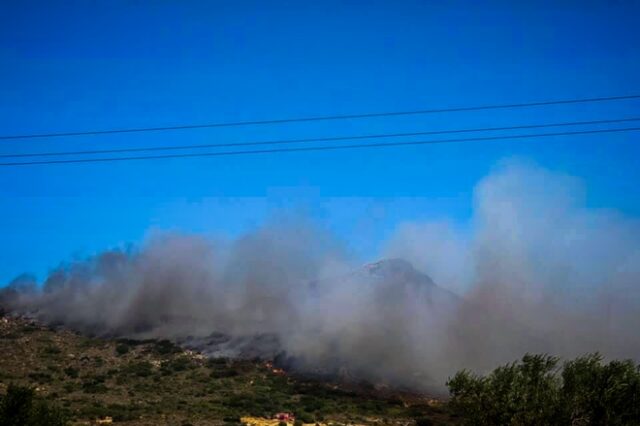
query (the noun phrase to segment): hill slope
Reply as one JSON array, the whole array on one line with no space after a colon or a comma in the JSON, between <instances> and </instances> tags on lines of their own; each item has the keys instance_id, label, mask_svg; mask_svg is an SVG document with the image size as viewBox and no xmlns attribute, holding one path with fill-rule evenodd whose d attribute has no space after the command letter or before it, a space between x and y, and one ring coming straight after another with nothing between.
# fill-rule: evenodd
<instances>
[{"instance_id":1,"label":"hill slope","mask_svg":"<svg viewBox=\"0 0 640 426\"><path fill-rule=\"evenodd\" d=\"M340 386L334 383L307 380L290 376L268 363L250 360L207 359L198 353L183 350L168 341L103 340L85 337L67 330L48 328L27 319L0 317L0 393L4 393L9 383L34 386L41 397L53 400L70 414L73 424L90 424L110 416L114 422L135 425L218 425L261 420L265 422L277 412L294 412L304 423L373 424L412 424L416 418L429 419L435 424L453 424L443 405L423 397L383 390L364 385Z\"/></svg>"}]
</instances>

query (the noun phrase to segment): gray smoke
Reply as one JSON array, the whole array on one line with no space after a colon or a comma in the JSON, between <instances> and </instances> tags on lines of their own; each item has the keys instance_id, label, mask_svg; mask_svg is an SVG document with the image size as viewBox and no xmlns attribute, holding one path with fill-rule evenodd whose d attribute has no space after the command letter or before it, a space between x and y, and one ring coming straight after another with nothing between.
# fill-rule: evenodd
<instances>
[{"instance_id":1,"label":"gray smoke","mask_svg":"<svg viewBox=\"0 0 640 426\"><path fill-rule=\"evenodd\" d=\"M640 355L640 314L640 224L613 211L585 207L585 190L577 179L531 165L510 161L504 163L476 186L473 225L470 231L461 231L448 221L403 224L388 246L387 253L405 258L428 269L438 283L450 283L464 298L448 325L448 337L443 344L446 352L457 366L485 370L520 357L524 352L545 352L566 357L597 351L609 357L638 359Z\"/></svg>"},{"instance_id":2,"label":"gray smoke","mask_svg":"<svg viewBox=\"0 0 640 426\"><path fill-rule=\"evenodd\" d=\"M640 325L640 244L638 223L611 212L586 208L579 181L532 166L510 163L503 165L476 186L473 227L462 231L449 221L401 224L382 252L386 256L410 261L391 260L364 267L349 257L347 249L328 232L305 220L276 220L233 242L213 241L196 236L168 234L152 237L138 249L109 251L86 260L60 266L38 287L28 276L19 278L2 293L2 304L15 312L29 313L45 321L64 324L87 333L112 336L171 338L213 354L242 352L271 358L282 351L294 367L309 372L329 372L413 387L442 388L447 377L460 368L484 370L521 356L525 352L548 352L566 357L597 350L611 357L638 357L640 340L636 331Z\"/></svg>"}]
</instances>

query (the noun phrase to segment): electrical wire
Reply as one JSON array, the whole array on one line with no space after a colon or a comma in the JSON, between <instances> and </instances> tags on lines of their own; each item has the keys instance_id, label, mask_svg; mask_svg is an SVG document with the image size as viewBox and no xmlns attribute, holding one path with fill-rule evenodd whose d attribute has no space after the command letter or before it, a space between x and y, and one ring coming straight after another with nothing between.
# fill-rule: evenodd
<instances>
[{"instance_id":1,"label":"electrical wire","mask_svg":"<svg viewBox=\"0 0 640 426\"><path fill-rule=\"evenodd\" d=\"M628 128L589 130L570 132L560 132L537 134L529 134L494 136L469 138L447 139L423 141L393 142L323 146L287 148L281 148L254 150L230 151L203 153L171 154L123 157L112 157L80 159L46 160L22 162L10 162L0 163L0 167L36 165L62 164L108 162L142 160L156 160L174 158L185 158L231 156L292 152L301 152L360 149L425 145L430 144L438 144L485 141L517 139L528 139L550 137L624 132L639 131L640 127L631 127Z\"/></svg>"}]
</instances>

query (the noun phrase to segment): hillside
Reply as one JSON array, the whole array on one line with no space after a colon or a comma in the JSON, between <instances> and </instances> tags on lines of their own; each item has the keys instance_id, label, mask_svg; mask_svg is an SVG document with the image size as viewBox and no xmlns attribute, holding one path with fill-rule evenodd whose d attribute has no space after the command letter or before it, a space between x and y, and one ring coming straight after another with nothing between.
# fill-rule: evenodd
<instances>
[{"instance_id":1,"label":"hillside","mask_svg":"<svg viewBox=\"0 0 640 426\"><path fill-rule=\"evenodd\" d=\"M336 424L387 424L408 425L420 420L422 424L446 425L455 423L447 413L445 405L422 396L405 394L361 384L342 385L294 377L268 363L251 360L208 359L199 353L184 350L167 341L108 340L89 338L67 330L47 327L26 319L1 317L0 325L0 393L4 393L10 383L33 386L40 397L52 401L66 411L74 424L93 424L100 419L133 425L211 425L253 423L262 426L278 424L272 418L277 412L292 412L303 423Z\"/></svg>"}]
</instances>

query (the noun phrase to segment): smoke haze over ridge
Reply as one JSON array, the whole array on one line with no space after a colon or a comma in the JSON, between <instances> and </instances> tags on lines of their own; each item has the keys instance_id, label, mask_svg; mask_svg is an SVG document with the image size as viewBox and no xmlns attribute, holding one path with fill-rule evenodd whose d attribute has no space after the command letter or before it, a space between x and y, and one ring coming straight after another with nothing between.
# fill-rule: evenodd
<instances>
[{"instance_id":1,"label":"smoke haze over ridge","mask_svg":"<svg viewBox=\"0 0 640 426\"><path fill-rule=\"evenodd\" d=\"M362 261L350 258L348 247L314 222L274 220L232 242L222 242L191 235L166 234L153 236L136 249L107 251L86 260L70 263L52 272L41 289L24 276L5 289L2 303L15 312L32 313L45 321L61 323L85 332L107 335L179 338L207 335L214 331L240 336L274 334L287 355L300 359L305 369L320 366L345 366L367 378L414 386L443 386L447 376L462 368L484 370L531 352L545 352L566 357L599 350L607 357L637 358L639 353L640 299L640 227L637 221L610 211L585 208L584 191L578 179L508 160L477 184L474 194L474 214L470 229L462 230L448 221L401 223L382 249L380 257L405 259L432 279L438 287L427 285L424 277L407 266L398 273L379 278L363 272ZM422 284L405 279L409 274ZM454 291L459 299L443 289Z\"/></svg>"}]
</instances>

